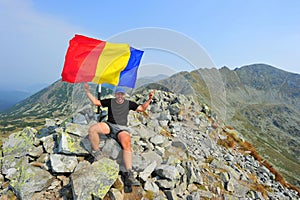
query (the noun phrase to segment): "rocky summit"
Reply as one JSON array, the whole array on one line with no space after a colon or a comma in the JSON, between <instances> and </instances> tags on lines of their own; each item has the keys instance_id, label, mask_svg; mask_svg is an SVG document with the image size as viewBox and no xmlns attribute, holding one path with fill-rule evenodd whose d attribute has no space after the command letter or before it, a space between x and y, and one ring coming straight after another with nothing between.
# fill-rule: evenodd
<instances>
[{"instance_id":1,"label":"rocky summit","mask_svg":"<svg viewBox=\"0 0 300 200\"><path fill-rule=\"evenodd\" d=\"M131 129L131 139L133 154L133 167L136 179L140 182L140 186L133 186L133 193L124 193L121 172L125 170L122 161L122 149L117 142L102 135L100 146L106 157L94 162L88 151L90 147L84 146L82 142L87 135L89 126L97 122L92 107L88 104L70 120L54 119L46 119L45 128L37 130L31 126L12 134L3 142L0 167L1 171L0 180L1 188L0 195L1 199L20 199L24 200L57 199L80 200L99 199L112 200L127 199L184 200L219 199L300 199L299 189L285 182L282 178L267 161L261 159L251 144L244 140L239 132L221 123L207 105L199 105L193 98L164 91L157 91L146 113L131 112L129 116L129 125ZM145 91L130 97L135 101L142 103L149 91Z\"/></svg>"}]
</instances>

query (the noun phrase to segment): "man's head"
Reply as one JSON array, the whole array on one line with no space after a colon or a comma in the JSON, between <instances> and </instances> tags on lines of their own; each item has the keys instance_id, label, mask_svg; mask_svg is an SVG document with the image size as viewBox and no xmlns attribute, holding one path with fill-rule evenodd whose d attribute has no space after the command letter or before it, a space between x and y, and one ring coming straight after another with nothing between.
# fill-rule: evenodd
<instances>
[{"instance_id":1,"label":"man's head","mask_svg":"<svg viewBox=\"0 0 300 200\"><path fill-rule=\"evenodd\" d=\"M115 92L115 96L118 103L123 103L125 98L125 90L123 88L117 87L119 88L116 88Z\"/></svg>"}]
</instances>

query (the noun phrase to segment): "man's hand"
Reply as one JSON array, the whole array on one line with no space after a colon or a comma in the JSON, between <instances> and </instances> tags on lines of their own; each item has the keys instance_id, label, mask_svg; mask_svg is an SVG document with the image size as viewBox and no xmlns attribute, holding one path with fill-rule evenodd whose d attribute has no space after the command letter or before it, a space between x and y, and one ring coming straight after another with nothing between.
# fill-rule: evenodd
<instances>
[{"instance_id":1,"label":"man's hand","mask_svg":"<svg viewBox=\"0 0 300 200\"><path fill-rule=\"evenodd\" d=\"M139 105L137 109L135 110L139 112L144 112L147 108L151 102L152 99L156 91L157 90L152 90L149 94L149 96L148 100L147 100L141 105Z\"/></svg>"},{"instance_id":2,"label":"man's hand","mask_svg":"<svg viewBox=\"0 0 300 200\"><path fill-rule=\"evenodd\" d=\"M90 89L88 83L84 83L84 89L86 93L90 92Z\"/></svg>"},{"instance_id":3,"label":"man's hand","mask_svg":"<svg viewBox=\"0 0 300 200\"><path fill-rule=\"evenodd\" d=\"M153 90L149 93L149 99L150 101L153 97L156 91L155 89Z\"/></svg>"}]
</instances>

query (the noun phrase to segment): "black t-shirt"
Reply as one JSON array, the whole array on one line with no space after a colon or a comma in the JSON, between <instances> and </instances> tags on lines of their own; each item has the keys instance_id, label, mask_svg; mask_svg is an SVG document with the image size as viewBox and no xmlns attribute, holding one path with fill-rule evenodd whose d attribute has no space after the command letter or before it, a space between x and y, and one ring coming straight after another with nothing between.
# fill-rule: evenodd
<instances>
[{"instance_id":1,"label":"black t-shirt","mask_svg":"<svg viewBox=\"0 0 300 200\"><path fill-rule=\"evenodd\" d=\"M119 104L115 101L117 100L113 98L111 99L107 99L101 100L101 103L102 107L108 107L108 122L121 125L127 125L127 118L129 111L130 110L131 110L135 111L139 105L136 103L125 99L123 103L121 104Z\"/></svg>"}]
</instances>

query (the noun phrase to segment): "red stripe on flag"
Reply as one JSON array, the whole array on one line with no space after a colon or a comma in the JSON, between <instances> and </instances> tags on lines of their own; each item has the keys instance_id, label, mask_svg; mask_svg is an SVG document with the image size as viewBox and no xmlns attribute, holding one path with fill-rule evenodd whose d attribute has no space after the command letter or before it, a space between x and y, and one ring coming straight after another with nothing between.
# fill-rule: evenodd
<instances>
[{"instance_id":1,"label":"red stripe on flag","mask_svg":"<svg viewBox=\"0 0 300 200\"><path fill-rule=\"evenodd\" d=\"M75 37L70 40L69 47L65 59L64 68L62 74L62 80L64 81L73 83L78 82L90 82L94 78L96 70L98 59L101 53L105 46L106 43L107 42L79 35L75 35Z\"/></svg>"}]
</instances>

